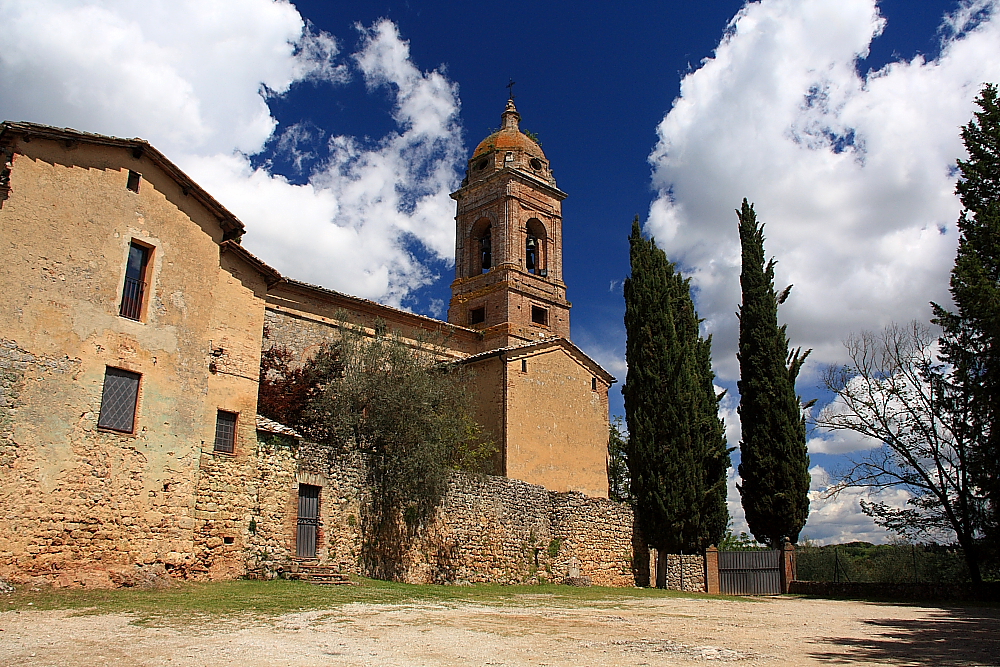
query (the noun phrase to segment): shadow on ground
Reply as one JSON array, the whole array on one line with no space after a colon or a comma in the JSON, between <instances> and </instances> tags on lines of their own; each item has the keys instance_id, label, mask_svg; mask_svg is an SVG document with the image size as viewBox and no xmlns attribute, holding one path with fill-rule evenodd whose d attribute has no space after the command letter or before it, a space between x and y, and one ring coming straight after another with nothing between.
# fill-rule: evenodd
<instances>
[{"instance_id":1,"label":"shadow on ground","mask_svg":"<svg viewBox=\"0 0 1000 667\"><path fill-rule=\"evenodd\" d=\"M992 608L941 608L929 617L917 620L884 618L865 621L868 638L822 638L818 643L831 647L825 651L820 650L810 653L815 659L833 664L889 663L922 666L951 667L993 666L1000 665L1000 610Z\"/></svg>"}]
</instances>

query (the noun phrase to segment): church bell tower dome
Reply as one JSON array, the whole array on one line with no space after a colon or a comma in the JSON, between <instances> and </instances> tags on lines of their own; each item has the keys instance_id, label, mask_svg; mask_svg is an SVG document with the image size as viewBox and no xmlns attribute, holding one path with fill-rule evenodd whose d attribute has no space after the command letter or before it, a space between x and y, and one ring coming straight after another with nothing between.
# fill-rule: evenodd
<instances>
[{"instance_id":1,"label":"church bell tower dome","mask_svg":"<svg viewBox=\"0 0 1000 667\"><path fill-rule=\"evenodd\" d=\"M567 194L558 189L548 160L536 138L519 130L521 116L510 98L501 117L501 128L479 143L468 162L468 168L460 189L450 195L457 201L456 228L456 274L448 316L449 322L482 330L487 347L491 349L552 337L569 338L569 305L562 276L562 226L561 203Z\"/></svg>"},{"instance_id":2,"label":"church bell tower dome","mask_svg":"<svg viewBox=\"0 0 1000 667\"><path fill-rule=\"evenodd\" d=\"M506 108L501 117L501 128L488 136L479 143L468 163L466 179L463 184L489 176L492 172L505 167L518 168L555 186L555 180L541 146L533 137L521 131L519 126L521 117L516 108L513 99L508 99Z\"/></svg>"}]
</instances>

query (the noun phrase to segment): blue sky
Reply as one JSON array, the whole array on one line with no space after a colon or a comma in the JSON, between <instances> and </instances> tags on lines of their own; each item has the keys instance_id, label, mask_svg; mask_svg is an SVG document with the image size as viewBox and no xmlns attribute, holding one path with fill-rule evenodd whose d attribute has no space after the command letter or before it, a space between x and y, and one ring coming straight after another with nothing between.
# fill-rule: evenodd
<instances>
[{"instance_id":1,"label":"blue sky","mask_svg":"<svg viewBox=\"0 0 1000 667\"><path fill-rule=\"evenodd\" d=\"M928 301L947 301L947 277L955 250L954 160L963 154L958 129L971 117L974 96L985 81L1000 81L1000 19L997 0L787 0L623 3L277 2L270 0L34 0L0 0L6 43L0 58L0 116L152 141L247 223L246 246L287 275L443 318L453 271L453 191L472 148L497 124L512 78L523 127L538 133L561 188L571 196L564 202L565 265L575 342L624 381L623 279L628 273L627 233L634 214L691 279L706 331L713 334L718 385L731 391L724 409L732 446L739 438L735 399L739 251L734 210L748 196L766 226L767 250L779 259L777 281L796 285L781 314L793 344L815 349L798 387L805 398L818 396L817 371L842 359L841 342L850 332L929 317ZM847 454L872 444L816 434L810 442L816 492L805 535L822 540L886 539L857 509L857 493L826 500L820 493ZM622 413L621 393L612 390L612 413ZM906 494L893 493L883 499L903 503ZM730 505L740 527L738 501Z\"/></svg>"}]
</instances>

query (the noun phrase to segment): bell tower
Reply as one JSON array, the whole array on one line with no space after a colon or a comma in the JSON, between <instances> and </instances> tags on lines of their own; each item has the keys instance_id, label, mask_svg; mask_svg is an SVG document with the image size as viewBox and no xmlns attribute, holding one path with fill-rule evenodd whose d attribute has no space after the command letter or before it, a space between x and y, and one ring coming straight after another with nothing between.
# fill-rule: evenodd
<instances>
[{"instance_id":1,"label":"bell tower","mask_svg":"<svg viewBox=\"0 0 1000 667\"><path fill-rule=\"evenodd\" d=\"M483 330L487 350L553 337L570 338L569 310L562 270L562 226L561 203L567 195L558 188L549 164L539 144L519 130L520 117L511 98L502 114L501 128L484 139L473 152L461 187L450 196L457 201L456 270L448 316L449 323Z\"/></svg>"}]
</instances>

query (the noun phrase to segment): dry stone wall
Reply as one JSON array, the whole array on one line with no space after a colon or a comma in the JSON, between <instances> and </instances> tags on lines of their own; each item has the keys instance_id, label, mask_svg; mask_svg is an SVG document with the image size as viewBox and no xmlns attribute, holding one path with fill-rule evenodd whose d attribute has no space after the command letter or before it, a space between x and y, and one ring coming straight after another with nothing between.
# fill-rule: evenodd
<instances>
[{"instance_id":1,"label":"dry stone wall","mask_svg":"<svg viewBox=\"0 0 1000 667\"><path fill-rule=\"evenodd\" d=\"M605 499L588 497L576 492L560 493L547 491L543 487L503 477L455 474L444 502L429 525L415 536L404 557L403 580L415 583L560 583L570 579L589 579L591 584L608 586L634 586L636 582L633 516L630 508Z\"/></svg>"},{"instance_id":2,"label":"dry stone wall","mask_svg":"<svg viewBox=\"0 0 1000 667\"><path fill-rule=\"evenodd\" d=\"M257 480L249 514L256 532L246 540L246 571L253 576L271 578L288 569L294 559L296 497L299 482L320 486L320 523L317 552L318 561L338 566L341 571L414 583L466 584L491 582L504 584L562 582L571 577L590 580L594 585L636 586L636 545L642 542L633 532L633 514L627 506L577 493L556 493L525 482L496 476L453 474L444 502L424 524L411 527L401 522L390 543L364 542L368 490L364 462L359 455L338 453L311 443L276 445L263 436L257 450Z\"/></svg>"},{"instance_id":3,"label":"dry stone wall","mask_svg":"<svg viewBox=\"0 0 1000 667\"><path fill-rule=\"evenodd\" d=\"M703 555L683 555L669 554L667 558L666 588L673 590L679 590L693 592L705 592L705 563Z\"/></svg>"}]
</instances>

